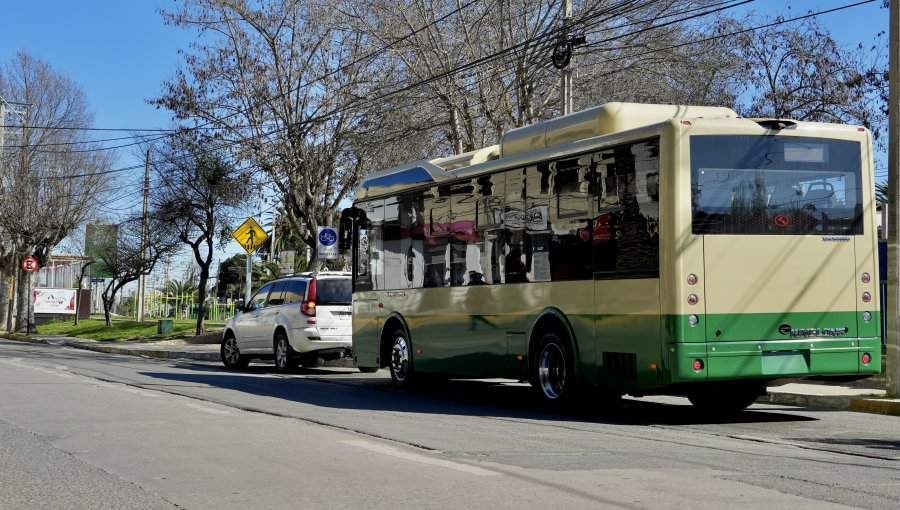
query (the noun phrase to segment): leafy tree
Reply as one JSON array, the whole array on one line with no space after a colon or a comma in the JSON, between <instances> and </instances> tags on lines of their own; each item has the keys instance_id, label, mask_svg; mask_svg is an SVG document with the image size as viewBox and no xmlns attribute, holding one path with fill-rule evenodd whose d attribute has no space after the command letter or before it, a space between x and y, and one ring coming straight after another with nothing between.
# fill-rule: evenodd
<instances>
[{"instance_id":1,"label":"leafy tree","mask_svg":"<svg viewBox=\"0 0 900 510\"><path fill-rule=\"evenodd\" d=\"M143 250L141 216L131 216L120 224L94 230L94 245L97 262L103 265L108 275L103 288L102 299L107 327L111 326L111 312L117 293L127 284L138 280L140 275L151 272L159 260L173 252L178 242L175 234L158 215L150 214L148 218L148 232L146 236L146 246Z\"/></svg>"},{"instance_id":2,"label":"leafy tree","mask_svg":"<svg viewBox=\"0 0 900 510\"><path fill-rule=\"evenodd\" d=\"M189 246L200 270L197 290L199 307L197 316L196 335L203 334L206 311L207 284L214 255L214 246L223 247L230 240L233 229L233 212L248 195L249 176L227 163L222 155L202 150L191 138L185 136L170 138L154 163L161 183L154 199L158 215L174 232L180 242Z\"/></svg>"},{"instance_id":3,"label":"leafy tree","mask_svg":"<svg viewBox=\"0 0 900 510\"><path fill-rule=\"evenodd\" d=\"M178 119L195 121L216 129L211 143L228 144L237 164L260 170L281 195L288 220L307 244L313 245L317 226L332 223L338 205L356 186L367 169L368 158L352 149L359 136L377 136L378 121L351 107L367 95L373 84L368 74L375 68L356 57L370 50L368 38L349 27L331 3L320 0L272 0L253 3L247 0L187 0L178 9L162 12L166 23L205 34L186 51L184 69L164 84L163 94L152 103L170 109Z\"/></svg>"}]
</instances>

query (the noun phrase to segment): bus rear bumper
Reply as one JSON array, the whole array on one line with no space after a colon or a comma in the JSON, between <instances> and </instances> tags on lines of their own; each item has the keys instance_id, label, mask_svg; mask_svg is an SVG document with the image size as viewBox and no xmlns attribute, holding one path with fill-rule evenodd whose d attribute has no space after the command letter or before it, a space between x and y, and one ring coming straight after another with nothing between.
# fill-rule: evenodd
<instances>
[{"instance_id":1,"label":"bus rear bumper","mask_svg":"<svg viewBox=\"0 0 900 510\"><path fill-rule=\"evenodd\" d=\"M830 339L810 338L805 340L740 342L673 343L667 344L671 383L731 380L756 378L765 379L835 375L868 375L880 373L881 364L881 343L879 338L852 338ZM865 354L868 362L863 364Z\"/></svg>"}]
</instances>

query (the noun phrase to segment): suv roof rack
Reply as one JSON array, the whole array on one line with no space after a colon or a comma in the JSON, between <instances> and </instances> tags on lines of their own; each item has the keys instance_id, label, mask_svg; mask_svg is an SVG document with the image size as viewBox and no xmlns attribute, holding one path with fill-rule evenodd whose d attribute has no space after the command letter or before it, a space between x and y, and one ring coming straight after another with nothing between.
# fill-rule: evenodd
<instances>
[{"instance_id":1,"label":"suv roof rack","mask_svg":"<svg viewBox=\"0 0 900 510\"><path fill-rule=\"evenodd\" d=\"M348 271L342 271L323 270L319 271L307 271L294 273L285 275L281 275L269 281L273 281L287 278L298 277L315 277L321 275L351 276L351 273Z\"/></svg>"}]
</instances>

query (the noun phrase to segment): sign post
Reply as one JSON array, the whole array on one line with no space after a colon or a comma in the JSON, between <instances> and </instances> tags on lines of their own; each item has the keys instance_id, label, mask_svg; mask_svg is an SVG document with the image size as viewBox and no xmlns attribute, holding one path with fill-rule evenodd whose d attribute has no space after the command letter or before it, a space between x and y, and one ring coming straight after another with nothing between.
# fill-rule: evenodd
<instances>
[{"instance_id":1,"label":"sign post","mask_svg":"<svg viewBox=\"0 0 900 510\"><path fill-rule=\"evenodd\" d=\"M30 334L32 329L32 309L34 297L32 296L31 279L31 273L33 273L39 269L38 260L30 256L23 259L21 263L21 267L24 272L29 274L25 276L27 293L29 297L29 301L21 304L27 308L26 317L26 334Z\"/></svg>"},{"instance_id":2,"label":"sign post","mask_svg":"<svg viewBox=\"0 0 900 510\"><path fill-rule=\"evenodd\" d=\"M246 278L244 305L245 306L249 303L251 295L252 277L252 254L261 246L265 243L269 236L261 226L256 222L254 218L250 217L232 233L233 238L247 251Z\"/></svg>"}]
</instances>

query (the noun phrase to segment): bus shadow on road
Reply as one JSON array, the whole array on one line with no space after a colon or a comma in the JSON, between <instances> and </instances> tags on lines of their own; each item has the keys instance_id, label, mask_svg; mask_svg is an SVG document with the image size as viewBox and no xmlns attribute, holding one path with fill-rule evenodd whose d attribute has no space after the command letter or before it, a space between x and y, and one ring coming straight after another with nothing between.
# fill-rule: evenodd
<instances>
[{"instance_id":1,"label":"bus shadow on road","mask_svg":"<svg viewBox=\"0 0 900 510\"><path fill-rule=\"evenodd\" d=\"M146 376L165 381L169 389L172 382L199 387L210 387L236 391L255 397L263 397L306 405L337 409L456 415L631 425L673 425L737 423L792 422L816 420L812 417L777 410L753 409L723 416L711 416L698 413L688 404L681 404L624 399L620 405L611 406L587 396L568 406L551 405L540 400L529 385L510 381L459 380L433 381L408 389L400 389L393 386L389 377L368 377L338 369L299 369L295 374L303 377L284 377L272 373L271 367L251 366L248 370L237 372L224 372L220 369L199 365L182 366L182 370L189 367L190 372L141 372ZM245 409L249 406L235 395L234 404ZM254 400L254 406L262 405L258 400Z\"/></svg>"}]
</instances>

